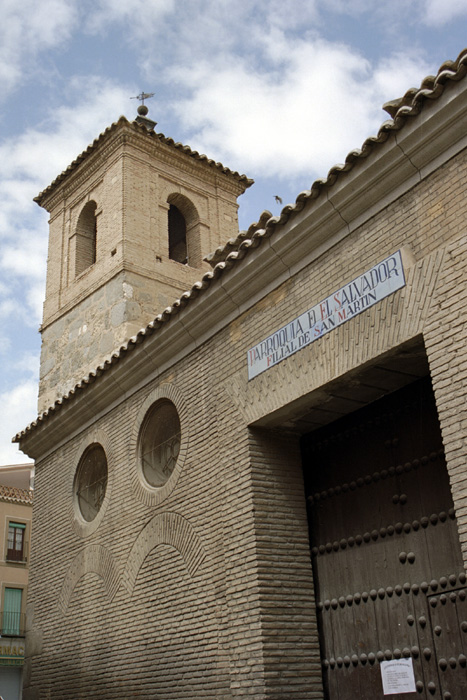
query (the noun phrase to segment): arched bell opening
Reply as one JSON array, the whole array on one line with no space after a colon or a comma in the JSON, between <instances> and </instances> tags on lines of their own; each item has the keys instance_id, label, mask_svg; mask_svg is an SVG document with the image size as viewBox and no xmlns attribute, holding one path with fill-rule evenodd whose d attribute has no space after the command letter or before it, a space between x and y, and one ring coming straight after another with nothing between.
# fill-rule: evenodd
<instances>
[{"instance_id":1,"label":"arched bell opening","mask_svg":"<svg viewBox=\"0 0 467 700\"><path fill-rule=\"evenodd\" d=\"M97 206L96 202L91 200L83 207L78 218L76 229L75 269L75 276L77 276L96 262L97 238L97 223L96 212Z\"/></svg>"},{"instance_id":2,"label":"arched bell opening","mask_svg":"<svg viewBox=\"0 0 467 700\"><path fill-rule=\"evenodd\" d=\"M194 204L186 196L176 193L169 196L167 200L169 205L168 216L168 249L169 259L182 264L186 264L192 267L200 267L202 261L201 252L200 229L200 221L198 212Z\"/></svg>"}]
</instances>

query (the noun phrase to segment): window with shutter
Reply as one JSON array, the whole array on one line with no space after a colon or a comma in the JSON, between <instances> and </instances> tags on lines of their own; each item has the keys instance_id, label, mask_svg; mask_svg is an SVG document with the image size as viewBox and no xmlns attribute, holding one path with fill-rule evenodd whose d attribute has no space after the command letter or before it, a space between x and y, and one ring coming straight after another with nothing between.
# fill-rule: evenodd
<instances>
[{"instance_id":1,"label":"window with shutter","mask_svg":"<svg viewBox=\"0 0 467 700\"><path fill-rule=\"evenodd\" d=\"M2 634L5 635L19 636L21 632L21 616L22 594L22 589L12 588L8 588L6 587L4 591L4 602L2 620Z\"/></svg>"}]
</instances>

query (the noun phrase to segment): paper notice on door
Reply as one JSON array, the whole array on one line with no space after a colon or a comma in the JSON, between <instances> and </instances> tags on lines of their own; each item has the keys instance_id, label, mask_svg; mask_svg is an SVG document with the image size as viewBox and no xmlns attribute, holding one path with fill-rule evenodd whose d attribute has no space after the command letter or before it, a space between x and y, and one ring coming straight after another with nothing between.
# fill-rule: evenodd
<instances>
[{"instance_id":1,"label":"paper notice on door","mask_svg":"<svg viewBox=\"0 0 467 700\"><path fill-rule=\"evenodd\" d=\"M394 660L381 662L381 671L383 690L383 694L387 695L407 693L412 693L416 692L415 680L412 659L402 659L398 660Z\"/></svg>"}]
</instances>

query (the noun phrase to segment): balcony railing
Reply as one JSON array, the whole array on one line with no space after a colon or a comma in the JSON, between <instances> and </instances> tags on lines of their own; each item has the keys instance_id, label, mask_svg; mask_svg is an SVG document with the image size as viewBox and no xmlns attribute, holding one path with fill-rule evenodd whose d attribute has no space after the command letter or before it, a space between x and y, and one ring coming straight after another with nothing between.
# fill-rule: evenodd
<instances>
[{"instance_id":1,"label":"balcony railing","mask_svg":"<svg viewBox=\"0 0 467 700\"><path fill-rule=\"evenodd\" d=\"M26 617L24 613L11 612L7 611L0 612L0 628L2 636L17 636L21 637L25 636L25 619Z\"/></svg>"},{"instance_id":2,"label":"balcony railing","mask_svg":"<svg viewBox=\"0 0 467 700\"><path fill-rule=\"evenodd\" d=\"M6 559L7 562L26 563L28 559L28 542L23 542L23 546L21 550L7 548Z\"/></svg>"}]
</instances>

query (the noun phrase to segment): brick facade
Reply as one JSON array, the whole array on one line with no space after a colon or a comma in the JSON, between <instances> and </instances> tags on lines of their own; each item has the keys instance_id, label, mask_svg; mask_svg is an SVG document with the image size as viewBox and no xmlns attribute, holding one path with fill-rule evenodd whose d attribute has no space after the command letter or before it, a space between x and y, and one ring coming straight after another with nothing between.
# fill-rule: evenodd
<instances>
[{"instance_id":1,"label":"brick facade","mask_svg":"<svg viewBox=\"0 0 467 700\"><path fill-rule=\"evenodd\" d=\"M299 442L300 434L311 430L312 413L322 420L323 410L340 415L353 410L352 402L366 403L429 371L433 381L464 561L467 557L467 526L466 293L467 253L465 184L467 165L467 91L462 56L454 81L446 80L433 101L424 101L414 115L399 117L352 167L334 174L267 227L254 229L191 293L121 350L120 354L17 437L23 450L36 459L35 534L30 582L30 633L24 697L31 700L93 697L111 700L123 697L232 700L236 698L309 700L324 698ZM401 249L406 286L248 382L247 350L396 251ZM138 435L148 407L161 398L174 402L181 419L181 447L176 467L162 489L147 489L138 467ZM106 494L95 522L83 523L72 496L77 465L87 445L97 442L104 446L109 464ZM141 211L147 176L133 192L130 217Z\"/></svg>"}]
</instances>

